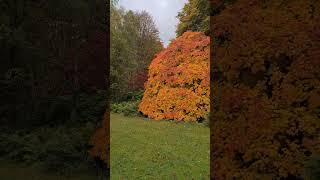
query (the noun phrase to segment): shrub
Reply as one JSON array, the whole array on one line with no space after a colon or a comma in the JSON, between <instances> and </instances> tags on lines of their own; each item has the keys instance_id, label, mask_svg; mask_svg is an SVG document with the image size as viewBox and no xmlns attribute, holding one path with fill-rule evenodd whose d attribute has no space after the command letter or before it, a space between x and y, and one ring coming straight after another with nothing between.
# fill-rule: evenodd
<instances>
[{"instance_id":1,"label":"shrub","mask_svg":"<svg viewBox=\"0 0 320 180\"><path fill-rule=\"evenodd\" d=\"M127 116L135 116L139 115L138 107L139 101L128 101L126 102L116 103L111 105L111 111L115 113L121 113Z\"/></svg>"},{"instance_id":2,"label":"shrub","mask_svg":"<svg viewBox=\"0 0 320 180\"><path fill-rule=\"evenodd\" d=\"M210 89L209 84L210 79L209 68L209 48L210 38L199 32L186 32L170 44L168 48L159 53L155 59L152 62L149 68L148 80L145 86L145 90L143 98L139 106L139 110L150 118L158 120L163 119L173 119L179 121L196 121L203 118L209 110L209 93Z\"/></svg>"},{"instance_id":3,"label":"shrub","mask_svg":"<svg viewBox=\"0 0 320 180\"><path fill-rule=\"evenodd\" d=\"M88 151L91 157L95 159L98 159L103 163L99 165L101 166L107 166L105 167L99 167L105 169L110 169L110 160L108 155L110 154L110 128L110 118L109 113L106 111L104 115L103 121L100 127L98 128L90 139L89 144L92 145L92 148Z\"/></svg>"},{"instance_id":4,"label":"shrub","mask_svg":"<svg viewBox=\"0 0 320 180\"><path fill-rule=\"evenodd\" d=\"M106 108L107 102L107 92L102 90L101 91L97 91L97 93L91 94L81 94L80 97L78 110L80 117L80 121L85 121L83 122L92 121L90 122L94 121L96 122L100 120L104 113Z\"/></svg>"},{"instance_id":5,"label":"shrub","mask_svg":"<svg viewBox=\"0 0 320 180\"><path fill-rule=\"evenodd\" d=\"M127 96L127 99L125 100L130 101L141 101L141 100L143 96L143 92L145 92L141 90L139 91L129 92Z\"/></svg>"},{"instance_id":6,"label":"shrub","mask_svg":"<svg viewBox=\"0 0 320 180\"><path fill-rule=\"evenodd\" d=\"M80 165L86 166L90 166L90 159L87 159L89 146L87 142L89 141L90 137L94 131L94 124L88 123L82 127L68 128L64 127L44 128L40 128L36 130L30 131L21 130L14 133L1 133L0 138L0 152L1 156L7 159L22 163L32 164L35 163L43 164L48 170L52 170L59 171L57 170L76 168Z\"/></svg>"},{"instance_id":7,"label":"shrub","mask_svg":"<svg viewBox=\"0 0 320 180\"><path fill-rule=\"evenodd\" d=\"M319 180L320 178L320 155L315 156L311 157L311 159L307 162L305 170L305 175L306 179L315 180Z\"/></svg>"},{"instance_id":8,"label":"shrub","mask_svg":"<svg viewBox=\"0 0 320 180\"><path fill-rule=\"evenodd\" d=\"M210 127L211 121L211 113L209 113L211 112L207 113L204 119L204 124L209 127Z\"/></svg>"}]
</instances>

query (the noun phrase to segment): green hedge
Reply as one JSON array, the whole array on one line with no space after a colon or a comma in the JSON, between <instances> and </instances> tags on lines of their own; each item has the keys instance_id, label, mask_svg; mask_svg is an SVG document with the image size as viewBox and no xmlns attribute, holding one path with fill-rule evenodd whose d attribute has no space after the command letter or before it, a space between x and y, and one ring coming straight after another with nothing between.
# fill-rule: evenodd
<instances>
[{"instance_id":1,"label":"green hedge","mask_svg":"<svg viewBox=\"0 0 320 180\"><path fill-rule=\"evenodd\" d=\"M126 101L128 102L115 103L111 105L111 111L115 113L120 113L125 115L126 116L139 116L140 114L138 110L138 106L140 101Z\"/></svg>"}]
</instances>

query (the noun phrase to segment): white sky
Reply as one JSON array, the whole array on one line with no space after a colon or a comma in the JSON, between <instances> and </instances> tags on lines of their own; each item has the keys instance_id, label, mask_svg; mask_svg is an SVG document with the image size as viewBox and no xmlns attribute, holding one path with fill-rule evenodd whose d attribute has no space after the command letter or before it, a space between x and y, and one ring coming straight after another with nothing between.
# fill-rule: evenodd
<instances>
[{"instance_id":1,"label":"white sky","mask_svg":"<svg viewBox=\"0 0 320 180\"><path fill-rule=\"evenodd\" d=\"M171 39L176 37L175 32L177 23L178 25L178 20L176 17L178 13L182 9L184 5L188 0L119 0L119 5L123 7L127 10L139 11L144 10L150 13L152 16L159 30L160 34L160 39L162 40L165 47L168 45L170 39Z\"/></svg>"}]
</instances>

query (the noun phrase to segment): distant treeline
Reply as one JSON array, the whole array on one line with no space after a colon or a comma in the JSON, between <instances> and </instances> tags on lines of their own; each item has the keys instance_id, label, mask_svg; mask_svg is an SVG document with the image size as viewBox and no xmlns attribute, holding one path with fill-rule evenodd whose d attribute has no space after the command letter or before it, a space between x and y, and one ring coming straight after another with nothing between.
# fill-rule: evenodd
<instances>
[{"instance_id":1,"label":"distant treeline","mask_svg":"<svg viewBox=\"0 0 320 180\"><path fill-rule=\"evenodd\" d=\"M120 7L114 2L111 7L111 22L110 26L111 34L111 61L110 76L111 84L110 88L111 92L111 101L122 101L127 100L127 95L135 91L142 90L147 77L147 69L151 61L154 57L163 47L159 37L159 32L152 17L148 12L144 11L139 12L127 11L121 7Z\"/></svg>"}]
</instances>

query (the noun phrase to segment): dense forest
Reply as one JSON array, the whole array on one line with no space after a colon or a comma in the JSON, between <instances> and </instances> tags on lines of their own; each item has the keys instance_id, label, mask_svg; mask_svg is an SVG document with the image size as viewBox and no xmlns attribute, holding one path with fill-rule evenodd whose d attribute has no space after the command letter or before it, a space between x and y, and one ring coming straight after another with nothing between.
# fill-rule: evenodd
<instances>
[{"instance_id":1,"label":"dense forest","mask_svg":"<svg viewBox=\"0 0 320 180\"><path fill-rule=\"evenodd\" d=\"M56 173L69 174L82 168L96 180L94 166L103 166L99 159L89 156L88 151L92 147L89 143L91 137L101 124L107 104L107 75L108 69L107 58L107 40L108 20L107 11L109 4L105 4L105 1L63 0L36 1L31 0L1 0L0 5L0 44L1 48L0 52L2 61L0 72L0 93L1 97L0 108L0 155L1 161L13 163L19 165L39 165L44 169ZM107 167L102 172L107 173Z\"/></svg>"},{"instance_id":2,"label":"dense forest","mask_svg":"<svg viewBox=\"0 0 320 180\"><path fill-rule=\"evenodd\" d=\"M147 69L152 59L163 47L159 37L159 32L151 15L147 11L135 12L128 10L128 11L114 3L111 7L110 36L111 37L110 44L111 42L110 50L111 54L110 69L110 79L111 83L110 87L111 93L111 98L112 102L116 102L128 100L130 94L143 90L147 75Z\"/></svg>"}]
</instances>

